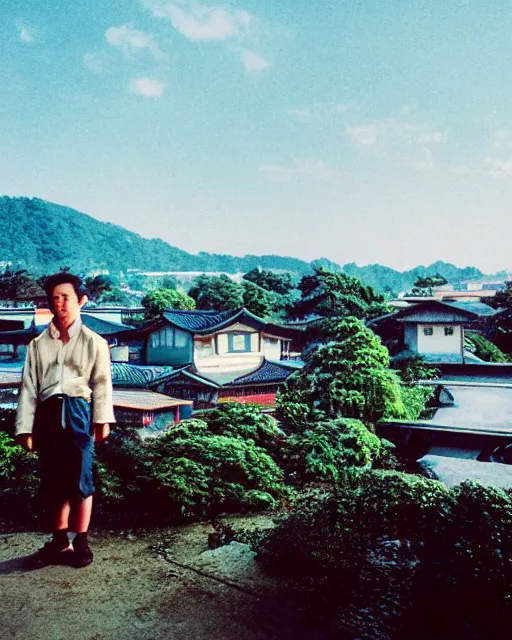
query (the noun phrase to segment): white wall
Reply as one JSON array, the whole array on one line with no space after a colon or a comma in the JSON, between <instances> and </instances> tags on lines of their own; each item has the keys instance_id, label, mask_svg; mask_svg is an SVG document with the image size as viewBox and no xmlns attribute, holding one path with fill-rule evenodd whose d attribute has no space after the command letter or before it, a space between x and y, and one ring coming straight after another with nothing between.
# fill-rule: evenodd
<instances>
[{"instance_id":1,"label":"white wall","mask_svg":"<svg viewBox=\"0 0 512 640\"><path fill-rule=\"evenodd\" d=\"M437 324L431 325L417 324L417 349L418 353L450 353L462 355L461 350L461 339L462 325L449 325ZM424 328L433 328L433 335L425 335ZM445 335L445 327L453 329L453 335Z\"/></svg>"},{"instance_id":2,"label":"white wall","mask_svg":"<svg viewBox=\"0 0 512 640\"><path fill-rule=\"evenodd\" d=\"M264 357L269 360L280 360L281 354L281 342L279 339L264 337L263 340L263 349Z\"/></svg>"}]
</instances>

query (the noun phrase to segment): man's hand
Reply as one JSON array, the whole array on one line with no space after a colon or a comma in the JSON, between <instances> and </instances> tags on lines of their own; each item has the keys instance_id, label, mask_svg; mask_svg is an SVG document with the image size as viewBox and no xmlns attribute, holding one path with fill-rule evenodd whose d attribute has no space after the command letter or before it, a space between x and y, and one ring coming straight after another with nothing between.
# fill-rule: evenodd
<instances>
[{"instance_id":1,"label":"man's hand","mask_svg":"<svg viewBox=\"0 0 512 640\"><path fill-rule=\"evenodd\" d=\"M28 433L20 434L15 438L16 443L22 447L25 451L29 452L33 452L33 441L32 434Z\"/></svg>"},{"instance_id":2,"label":"man's hand","mask_svg":"<svg viewBox=\"0 0 512 640\"><path fill-rule=\"evenodd\" d=\"M93 438L95 442L100 442L105 441L108 437L110 433L110 426L108 423L104 424L99 423L95 423L93 431Z\"/></svg>"}]
</instances>

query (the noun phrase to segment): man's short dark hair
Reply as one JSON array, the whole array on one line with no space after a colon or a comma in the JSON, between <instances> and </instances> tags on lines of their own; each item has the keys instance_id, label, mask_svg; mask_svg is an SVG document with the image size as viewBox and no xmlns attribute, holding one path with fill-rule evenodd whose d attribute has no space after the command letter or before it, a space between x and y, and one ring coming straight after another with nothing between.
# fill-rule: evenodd
<instances>
[{"instance_id":1,"label":"man's short dark hair","mask_svg":"<svg viewBox=\"0 0 512 640\"><path fill-rule=\"evenodd\" d=\"M44 284L44 289L50 306L51 308L53 292L56 286L68 283L72 285L79 301L86 294L86 290L83 281L79 276L66 272L59 272L48 277Z\"/></svg>"}]
</instances>

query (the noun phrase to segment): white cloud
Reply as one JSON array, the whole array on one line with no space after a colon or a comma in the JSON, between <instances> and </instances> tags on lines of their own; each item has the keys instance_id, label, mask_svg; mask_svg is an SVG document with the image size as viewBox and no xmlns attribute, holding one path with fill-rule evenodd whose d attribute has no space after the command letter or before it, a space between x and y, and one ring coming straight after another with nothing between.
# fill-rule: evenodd
<instances>
[{"instance_id":1,"label":"white cloud","mask_svg":"<svg viewBox=\"0 0 512 640\"><path fill-rule=\"evenodd\" d=\"M434 169L434 163L432 149L425 147L420 150L419 157L411 160L410 165L411 168L418 171L423 171L430 170Z\"/></svg>"},{"instance_id":2,"label":"white cloud","mask_svg":"<svg viewBox=\"0 0 512 640\"><path fill-rule=\"evenodd\" d=\"M423 123L414 123L406 120L391 118L386 118L378 121L362 124L353 125L346 128L346 135L356 145L377 157L417 171L431 170L435 168L434 155L433 150L438 146L447 142L447 137L445 133L430 127Z\"/></svg>"},{"instance_id":3,"label":"white cloud","mask_svg":"<svg viewBox=\"0 0 512 640\"><path fill-rule=\"evenodd\" d=\"M94 73L99 74L103 73L105 70L107 59L103 53L99 52L92 53L85 53L83 57L83 62L86 67Z\"/></svg>"},{"instance_id":4,"label":"white cloud","mask_svg":"<svg viewBox=\"0 0 512 640\"><path fill-rule=\"evenodd\" d=\"M287 110L288 115L295 119L305 122L311 121L314 119L320 119L331 118L340 114L346 113L349 109L348 105L340 103L336 104L328 103L316 103L310 106L299 108L291 108Z\"/></svg>"},{"instance_id":5,"label":"white cloud","mask_svg":"<svg viewBox=\"0 0 512 640\"><path fill-rule=\"evenodd\" d=\"M33 29L21 21L17 21L16 24L20 40L26 43L33 43L35 40L35 33Z\"/></svg>"},{"instance_id":6,"label":"white cloud","mask_svg":"<svg viewBox=\"0 0 512 640\"><path fill-rule=\"evenodd\" d=\"M261 71L269 67L270 63L262 57L254 52L250 50L243 48L241 51L241 59L247 71Z\"/></svg>"},{"instance_id":7,"label":"white cloud","mask_svg":"<svg viewBox=\"0 0 512 640\"><path fill-rule=\"evenodd\" d=\"M286 113L292 117L305 122L310 120L313 114L310 108L300 108L296 109L288 109Z\"/></svg>"},{"instance_id":8,"label":"white cloud","mask_svg":"<svg viewBox=\"0 0 512 640\"><path fill-rule=\"evenodd\" d=\"M295 158L289 167L277 164L269 164L260 166L259 171L271 179L282 182L286 182L294 178L311 178L309 179L328 181L338 180L346 176L344 172L331 168L322 161L305 158Z\"/></svg>"},{"instance_id":9,"label":"white cloud","mask_svg":"<svg viewBox=\"0 0 512 640\"><path fill-rule=\"evenodd\" d=\"M512 159L505 160L501 158L487 158L485 162L485 168L484 172L490 175L498 178L511 177L512 175Z\"/></svg>"},{"instance_id":10,"label":"white cloud","mask_svg":"<svg viewBox=\"0 0 512 640\"><path fill-rule=\"evenodd\" d=\"M492 146L496 149L510 148L512 144L512 131L508 129L501 129L496 131L492 134L491 141Z\"/></svg>"},{"instance_id":11,"label":"white cloud","mask_svg":"<svg viewBox=\"0 0 512 640\"><path fill-rule=\"evenodd\" d=\"M136 29L130 24L125 24L118 27L113 26L108 28L105 34L106 41L111 45L120 48L127 57L141 50L147 49L156 59L161 60L166 58L166 54L162 52L154 41L154 36Z\"/></svg>"},{"instance_id":12,"label":"white cloud","mask_svg":"<svg viewBox=\"0 0 512 640\"><path fill-rule=\"evenodd\" d=\"M154 17L168 19L176 30L191 41L210 41L215 40L219 41L241 37L249 33L252 27L256 22L256 18L247 11L242 9L232 9L223 5L211 5L203 4L194 0L178 3L161 0L142 0L143 4L150 9Z\"/></svg>"},{"instance_id":13,"label":"white cloud","mask_svg":"<svg viewBox=\"0 0 512 640\"><path fill-rule=\"evenodd\" d=\"M357 143L363 146L373 146L378 142L381 132L378 126L374 124L367 125L360 125L347 127L347 133L350 138Z\"/></svg>"},{"instance_id":14,"label":"white cloud","mask_svg":"<svg viewBox=\"0 0 512 640\"><path fill-rule=\"evenodd\" d=\"M381 141L396 142L410 144L416 144L425 145L446 143L446 134L439 131L429 129L426 125L420 124L416 124L392 118L388 118L377 122L347 127L347 135L354 141L363 146L372 146Z\"/></svg>"},{"instance_id":15,"label":"white cloud","mask_svg":"<svg viewBox=\"0 0 512 640\"><path fill-rule=\"evenodd\" d=\"M144 77L132 79L130 86L130 92L136 94L152 98L159 98L163 96L165 88L165 84L152 78Z\"/></svg>"}]
</instances>

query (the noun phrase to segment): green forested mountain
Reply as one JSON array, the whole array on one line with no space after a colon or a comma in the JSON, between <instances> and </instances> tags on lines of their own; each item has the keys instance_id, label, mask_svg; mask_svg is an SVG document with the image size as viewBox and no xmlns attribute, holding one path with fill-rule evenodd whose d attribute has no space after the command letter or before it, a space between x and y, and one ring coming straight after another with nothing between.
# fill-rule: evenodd
<instances>
[{"instance_id":1,"label":"green forested mountain","mask_svg":"<svg viewBox=\"0 0 512 640\"><path fill-rule=\"evenodd\" d=\"M124 271L128 268L156 271L219 271L231 273L246 272L258 266L269 269L280 269L301 274L311 270L309 263L295 258L274 255L237 257L201 252L196 256L174 247L160 239L146 239L117 225L101 222L76 210L39 199L15 198L4 196L0 198L0 262L12 262L14 268L25 268L35 275L55 271L62 266L69 266L73 270L88 272L95 269L108 269L112 272Z\"/></svg>"},{"instance_id":2,"label":"green forested mountain","mask_svg":"<svg viewBox=\"0 0 512 640\"><path fill-rule=\"evenodd\" d=\"M159 239L146 239L117 225L101 222L76 210L35 198L14 198L0 196L0 262L11 262L14 268L24 268L36 275L53 272L65 266L84 274L97 269L109 269L113 274L132 268L153 271L214 271L230 273L247 272L255 268L289 271L299 276L312 271L314 266L322 266L331 270L341 270L360 279L378 290L396 293L410 290L417 277L439 274L451 282L482 277L482 273L474 267L459 268L449 263L437 262L429 266L419 266L403 273L378 264L359 267L354 262L341 267L327 258L320 258L310 263L296 258L273 255L240 257L202 252L196 255L185 252Z\"/></svg>"}]
</instances>

